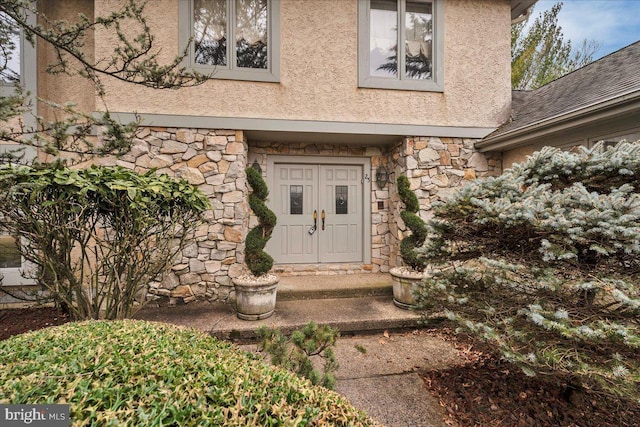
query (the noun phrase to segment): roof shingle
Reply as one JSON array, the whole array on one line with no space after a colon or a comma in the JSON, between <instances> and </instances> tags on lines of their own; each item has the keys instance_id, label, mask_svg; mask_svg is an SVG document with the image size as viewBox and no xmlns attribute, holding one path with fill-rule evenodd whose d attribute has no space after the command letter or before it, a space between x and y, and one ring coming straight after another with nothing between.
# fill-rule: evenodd
<instances>
[{"instance_id":1,"label":"roof shingle","mask_svg":"<svg viewBox=\"0 0 640 427\"><path fill-rule=\"evenodd\" d=\"M640 91L640 40L551 82L537 89L529 91L513 91L512 98L512 114L511 120L486 137L488 139L540 122L610 100L628 93Z\"/></svg>"}]
</instances>

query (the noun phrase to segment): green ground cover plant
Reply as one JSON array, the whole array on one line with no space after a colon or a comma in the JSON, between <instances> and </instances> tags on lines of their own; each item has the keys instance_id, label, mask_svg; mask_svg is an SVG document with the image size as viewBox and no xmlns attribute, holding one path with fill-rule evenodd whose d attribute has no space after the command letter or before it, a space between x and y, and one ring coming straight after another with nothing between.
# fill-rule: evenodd
<instances>
[{"instance_id":1,"label":"green ground cover plant","mask_svg":"<svg viewBox=\"0 0 640 427\"><path fill-rule=\"evenodd\" d=\"M349 404L344 398L280 368L268 365L229 343L218 341L198 331L165 324L129 320L77 322L12 337L0 343L0 404L70 403L72 425L175 426L312 426L316 425L359 426L377 425L372 420Z\"/></svg>"},{"instance_id":2,"label":"green ground cover plant","mask_svg":"<svg viewBox=\"0 0 640 427\"><path fill-rule=\"evenodd\" d=\"M623 399L640 400L640 208L640 146L639 142L624 142L608 147L601 143L590 150L582 147L569 151L546 147L498 177L476 180L445 202L434 208L434 218L429 223L429 237L422 251L425 259L437 267L421 288L419 302L424 310L443 311L463 329L490 343L503 358L517 365L529 376L537 375L566 388L568 393L583 389Z\"/></svg>"}]
</instances>

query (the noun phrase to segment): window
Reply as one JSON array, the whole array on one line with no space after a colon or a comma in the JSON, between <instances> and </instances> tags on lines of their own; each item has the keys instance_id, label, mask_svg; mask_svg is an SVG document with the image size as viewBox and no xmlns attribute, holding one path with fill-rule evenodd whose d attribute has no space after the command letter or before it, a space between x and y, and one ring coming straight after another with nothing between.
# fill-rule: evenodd
<instances>
[{"instance_id":1,"label":"window","mask_svg":"<svg viewBox=\"0 0 640 427\"><path fill-rule=\"evenodd\" d=\"M443 6L441 0L359 0L359 86L373 88L431 91L443 92Z\"/></svg>"},{"instance_id":2,"label":"window","mask_svg":"<svg viewBox=\"0 0 640 427\"><path fill-rule=\"evenodd\" d=\"M609 146L614 145L621 141L634 142L640 140L640 129L636 129L634 130L629 130L615 134L597 137L598 138L590 138L588 143L589 148L593 147L596 143L600 141L604 141L605 146Z\"/></svg>"},{"instance_id":3,"label":"window","mask_svg":"<svg viewBox=\"0 0 640 427\"><path fill-rule=\"evenodd\" d=\"M0 98L16 95L16 84L20 85L29 92L28 101L32 106L21 118L22 122L27 129L34 128L36 124L35 117L37 115L35 97L37 92L36 61L36 47L26 41L23 34L13 20L4 13L0 13L0 20L9 25L3 25L5 31L0 30ZM30 268L22 258L15 240L9 236L0 234L0 275L2 279L1 286L9 286L29 284L33 281L22 277L22 271L26 268ZM18 148L19 144L0 143L0 152L12 151ZM36 150L32 147L26 147L24 151L24 159L28 160L36 156ZM27 12L27 18L30 23L35 23L36 19L34 14Z\"/></svg>"},{"instance_id":4,"label":"window","mask_svg":"<svg viewBox=\"0 0 640 427\"><path fill-rule=\"evenodd\" d=\"M0 82L5 85L20 81L21 70L20 69L20 61L21 41L20 32L14 20L9 17L4 13L0 12L0 21L7 24L0 27L0 44L2 48L0 51Z\"/></svg>"},{"instance_id":5,"label":"window","mask_svg":"<svg viewBox=\"0 0 640 427\"><path fill-rule=\"evenodd\" d=\"M17 245L15 239L6 235L0 235L0 276L2 279L0 286L13 286L30 283L30 281L22 277L22 272L24 264Z\"/></svg>"},{"instance_id":6,"label":"window","mask_svg":"<svg viewBox=\"0 0 640 427\"><path fill-rule=\"evenodd\" d=\"M35 47L25 40L24 35L19 27L7 14L0 12L0 20L4 24L0 30L0 96L10 96L16 94L16 83L21 85L25 90L31 92L32 98L32 104L35 104L35 95L37 87L36 64L36 51ZM26 17L30 23L35 24L36 20L35 15L28 11ZM34 121L36 120L25 117L25 122ZM35 116L35 112L31 116Z\"/></svg>"},{"instance_id":7,"label":"window","mask_svg":"<svg viewBox=\"0 0 640 427\"><path fill-rule=\"evenodd\" d=\"M279 82L279 1L275 0L180 0L180 38L181 46L185 46L191 40L188 55L188 64L192 69L208 74L212 73L212 78Z\"/></svg>"}]
</instances>

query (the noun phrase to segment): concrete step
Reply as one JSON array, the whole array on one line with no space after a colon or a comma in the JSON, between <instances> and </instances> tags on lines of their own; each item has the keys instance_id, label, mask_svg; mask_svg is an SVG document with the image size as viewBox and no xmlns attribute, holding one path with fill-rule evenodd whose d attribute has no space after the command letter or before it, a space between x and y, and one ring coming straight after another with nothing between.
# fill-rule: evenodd
<instances>
[{"instance_id":1,"label":"concrete step","mask_svg":"<svg viewBox=\"0 0 640 427\"><path fill-rule=\"evenodd\" d=\"M277 301L274 314L270 318L256 321L248 321L237 319L234 304L198 302L172 307L146 307L135 316L146 320L168 322L200 329L218 338L239 341L250 341L256 338L256 330L262 326L278 328L285 333L289 333L312 321L320 325L328 325L338 329L344 335L352 334L373 333L386 330L393 331L419 328L420 315L416 312L400 309L393 304L391 275L387 274L347 274L342 275L290 276L281 277L277 290Z\"/></svg>"},{"instance_id":2,"label":"concrete step","mask_svg":"<svg viewBox=\"0 0 640 427\"><path fill-rule=\"evenodd\" d=\"M274 314L269 318L257 321L245 321L237 318L234 306L230 304L198 302L172 307L146 307L134 317L151 321L167 322L199 329L218 338L244 342L255 339L257 329L263 326L280 328L284 333L289 333L312 321L320 325L329 325L340 330L342 335L372 333L386 330L393 331L419 328L420 315L415 312L401 309L395 306L391 296L320 299L278 300Z\"/></svg>"},{"instance_id":3,"label":"concrete step","mask_svg":"<svg viewBox=\"0 0 640 427\"><path fill-rule=\"evenodd\" d=\"M385 273L373 274L365 274L322 275L304 276L288 276L280 277L277 290L278 301L317 299L351 298L385 296L392 296L392 283L391 276Z\"/></svg>"}]
</instances>

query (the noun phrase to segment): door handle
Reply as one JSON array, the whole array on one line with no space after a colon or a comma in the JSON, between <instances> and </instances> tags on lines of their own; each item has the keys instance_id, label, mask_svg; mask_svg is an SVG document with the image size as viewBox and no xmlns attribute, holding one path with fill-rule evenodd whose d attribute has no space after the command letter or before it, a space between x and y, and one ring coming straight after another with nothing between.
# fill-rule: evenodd
<instances>
[{"instance_id":1,"label":"door handle","mask_svg":"<svg viewBox=\"0 0 640 427\"><path fill-rule=\"evenodd\" d=\"M322 231L326 230L325 229L325 212L323 209L321 213L322 225Z\"/></svg>"},{"instance_id":2,"label":"door handle","mask_svg":"<svg viewBox=\"0 0 640 427\"><path fill-rule=\"evenodd\" d=\"M314 210L313 219L314 219L314 223L312 227L308 230L309 235L313 235L317 229L317 212L318 211Z\"/></svg>"}]
</instances>

